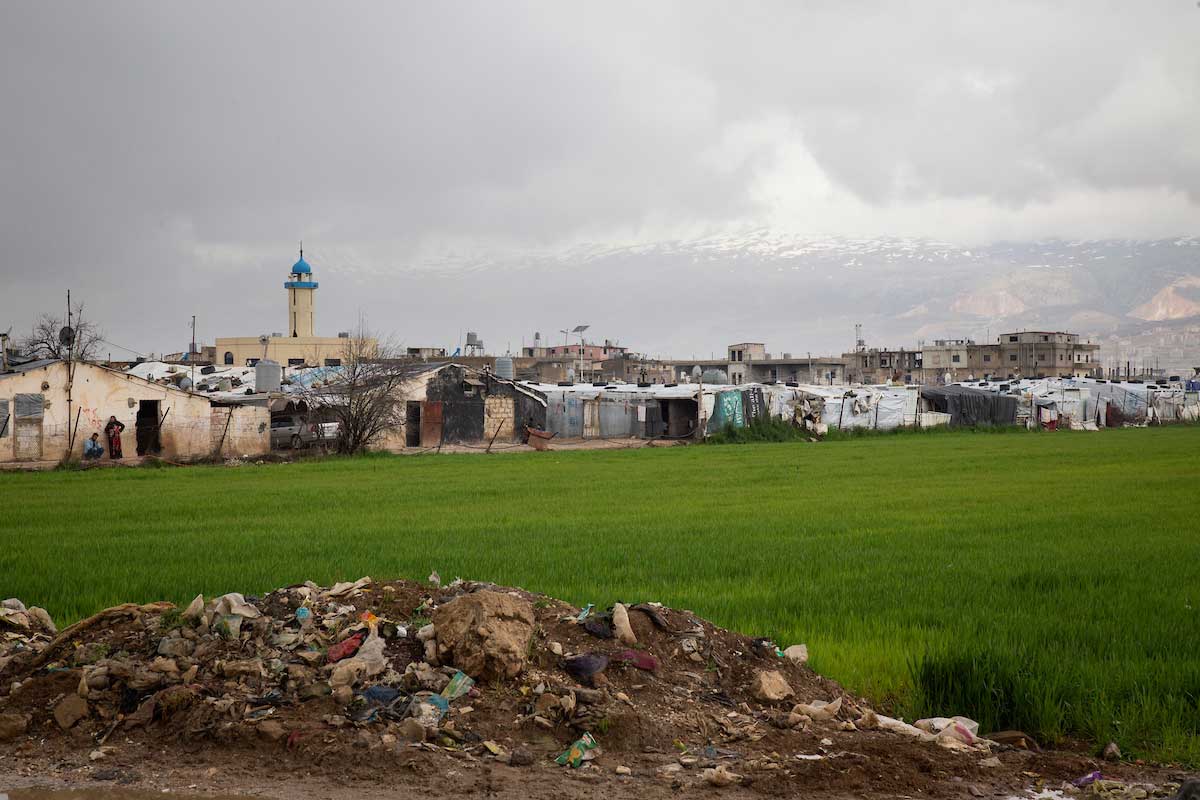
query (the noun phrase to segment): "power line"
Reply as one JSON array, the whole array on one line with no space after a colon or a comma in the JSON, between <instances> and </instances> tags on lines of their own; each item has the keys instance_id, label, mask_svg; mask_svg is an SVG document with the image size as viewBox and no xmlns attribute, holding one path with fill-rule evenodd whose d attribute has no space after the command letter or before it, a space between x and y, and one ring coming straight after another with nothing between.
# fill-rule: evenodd
<instances>
[{"instance_id":1,"label":"power line","mask_svg":"<svg viewBox=\"0 0 1200 800\"><path fill-rule=\"evenodd\" d=\"M147 355L136 350L119 345L106 339L98 339L102 342L120 350L145 358L150 358Z\"/></svg>"}]
</instances>

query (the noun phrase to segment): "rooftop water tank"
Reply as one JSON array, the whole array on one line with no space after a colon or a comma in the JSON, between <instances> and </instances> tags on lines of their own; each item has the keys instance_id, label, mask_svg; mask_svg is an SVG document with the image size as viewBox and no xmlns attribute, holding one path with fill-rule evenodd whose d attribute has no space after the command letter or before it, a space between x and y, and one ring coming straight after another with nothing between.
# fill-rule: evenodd
<instances>
[{"instance_id":1,"label":"rooftop water tank","mask_svg":"<svg viewBox=\"0 0 1200 800\"><path fill-rule=\"evenodd\" d=\"M496 358L495 367L495 373L497 377L509 380L514 379L514 365L513 358L509 356L501 356Z\"/></svg>"},{"instance_id":2,"label":"rooftop water tank","mask_svg":"<svg viewBox=\"0 0 1200 800\"><path fill-rule=\"evenodd\" d=\"M282 368L279 363L265 359L257 362L255 366L255 387L257 392L277 392L281 391Z\"/></svg>"}]
</instances>

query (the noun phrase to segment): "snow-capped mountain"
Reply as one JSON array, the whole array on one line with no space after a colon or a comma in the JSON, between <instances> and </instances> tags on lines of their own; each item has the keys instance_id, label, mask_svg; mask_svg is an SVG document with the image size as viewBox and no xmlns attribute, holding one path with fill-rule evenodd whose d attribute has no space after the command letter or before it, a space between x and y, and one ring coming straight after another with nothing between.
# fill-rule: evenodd
<instances>
[{"instance_id":1,"label":"snow-capped mountain","mask_svg":"<svg viewBox=\"0 0 1200 800\"><path fill-rule=\"evenodd\" d=\"M462 291L511 308L526 306L531 327L543 318L584 319L651 353L685 358L720 349L732 341L763 341L773 351L838 353L853 345L855 323L863 323L868 346L915 346L921 339L973 337L980 341L1010 329L1042 327L1073 330L1094 338L1144 328L1151 323L1200 322L1200 237L1145 241L1138 240L1006 242L968 248L944 242L901 238L805 238L758 230L739 234L626 246L582 245L557 251L483 257L455 255L414 266L408 275L416 282L435 281L441 290L460 282Z\"/></svg>"}]
</instances>

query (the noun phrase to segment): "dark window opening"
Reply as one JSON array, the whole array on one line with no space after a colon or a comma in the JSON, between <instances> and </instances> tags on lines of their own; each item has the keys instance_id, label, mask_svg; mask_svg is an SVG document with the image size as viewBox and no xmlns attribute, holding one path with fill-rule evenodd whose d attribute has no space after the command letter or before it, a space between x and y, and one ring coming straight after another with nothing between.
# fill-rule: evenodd
<instances>
[{"instance_id":1,"label":"dark window opening","mask_svg":"<svg viewBox=\"0 0 1200 800\"><path fill-rule=\"evenodd\" d=\"M421 436L421 403L418 401L407 401L406 406L405 429L405 445L409 447L419 447Z\"/></svg>"},{"instance_id":2,"label":"dark window opening","mask_svg":"<svg viewBox=\"0 0 1200 800\"><path fill-rule=\"evenodd\" d=\"M234 354L230 351L226 351L224 354L223 361L225 365L234 365Z\"/></svg>"},{"instance_id":3,"label":"dark window opening","mask_svg":"<svg viewBox=\"0 0 1200 800\"><path fill-rule=\"evenodd\" d=\"M328 367L338 367L342 365L340 358L326 358L324 361L324 365Z\"/></svg>"}]
</instances>

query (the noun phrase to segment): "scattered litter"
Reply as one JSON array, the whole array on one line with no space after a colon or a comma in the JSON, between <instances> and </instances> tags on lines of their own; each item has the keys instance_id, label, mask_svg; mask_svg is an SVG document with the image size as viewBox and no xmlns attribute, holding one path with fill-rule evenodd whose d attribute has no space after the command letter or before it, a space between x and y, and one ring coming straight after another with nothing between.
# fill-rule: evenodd
<instances>
[{"instance_id":1,"label":"scattered litter","mask_svg":"<svg viewBox=\"0 0 1200 800\"><path fill-rule=\"evenodd\" d=\"M597 753L598 744L590 733L585 733L582 737L573 742L570 747L556 758L555 762L561 766L569 766L576 769L586 760L592 760Z\"/></svg>"},{"instance_id":2,"label":"scattered litter","mask_svg":"<svg viewBox=\"0 0 1200 800\"><path fill-rule=\"evenodd\" d=\"M445 689L440 694L450 702L470 692L474 684L474 680L461 671L457 671L450 680Z\"/></svg>"},{"instance_id":3,"label":"scattered litter","mask_svg":"<svg viewBox=\"0 0 1200 800\"><path fill-rule=\"evenodd\" d=\"M658 660L651 654L644 651L634 650L624 650L618 652L611 656L611 660L630 664L638 669L646 671L653 671L659 668Z\"/></svg>"},{"instance_id":4,"label":"scattered litter","mask_svg":"<svg viewBox=\"0 0 1200 800\"><path fill-rule=\"evenodd\" d=\"M570 657L563 660L563 667L571 675L581 682L589 686L593 686L595 677L601 674L608 666L609 658L603 654L595 653L587 653Z\"/></svg>"}]
</instances>

